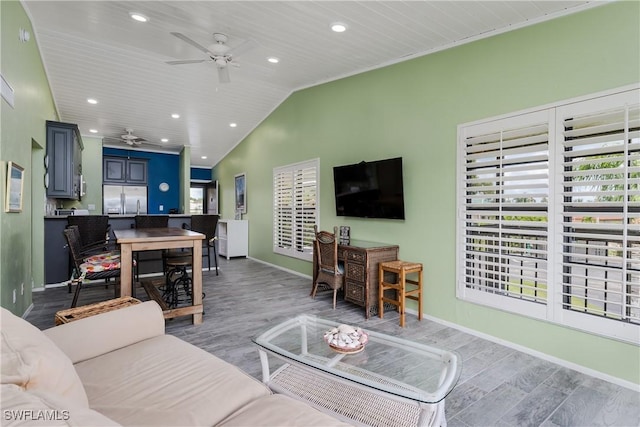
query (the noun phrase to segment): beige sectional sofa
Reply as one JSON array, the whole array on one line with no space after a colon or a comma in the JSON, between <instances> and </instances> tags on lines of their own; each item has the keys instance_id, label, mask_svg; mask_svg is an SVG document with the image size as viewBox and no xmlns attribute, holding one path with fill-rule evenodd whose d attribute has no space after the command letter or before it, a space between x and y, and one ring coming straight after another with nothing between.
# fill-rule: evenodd
<instances>
[{"instance_id":1,"label":"beige sectional sofa","mask_svg":"<svg viewBox=\"0 0 640 427\"><path fill-rule=\"evenodd\" d=\"M272 394L267 387L234 366L194 346L164 332L164 321L161 310L154 301L141 304L91 317L42 331L4 309L1 314L1 389L2 425L70 425L85 426L142 425L207 426L318 426L346 425L340 421L301 402L282 395Z\"/></svg>"}]
</instances>

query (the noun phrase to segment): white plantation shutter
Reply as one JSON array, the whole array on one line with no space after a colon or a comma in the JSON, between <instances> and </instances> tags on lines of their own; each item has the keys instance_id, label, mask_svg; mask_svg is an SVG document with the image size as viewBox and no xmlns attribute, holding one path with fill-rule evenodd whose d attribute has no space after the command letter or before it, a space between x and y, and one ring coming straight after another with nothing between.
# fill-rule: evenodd
<instances>
[{"instance_id":1,"label":"white plantation shutter","mask_svg":"<svg viewBox=\"0 0 640 427\"><path fill-rule=\"evenodd\" d=\"M562 304L564 309L640 325L640 108L636 105L620 105L616 108L576 115L570 113L581 106L562 110L562 145L563 184Z\"/></svg>"},{"instance_id":2,"label":"white plantation shutter","mask_svg":"<svg viewBox=\"0 0 640 427\"><path fill-rule=\"evenodd\" d=\"M627 341L640 345L640 91L637 87L566 102L534 111L458 126L458 173L457 296L461 299Z\"/></svg>"},{"instance_id":3,"label":"white plantation shutter","mask_svg":"<svg viewBox=\"0 0 640 427\"><path fill-rule=\"evenodd\" d=\"M317 224L318 212L318 182L319 160L316 160L275 168L274 173L274 252L303 259L311 260L313 251L313 227Z\"/></svg>"},{"instance_id":4,"label":"white plantation shutter","mask_svg":"<svg viewBox=\"0 0 640 427\"><path fill-rule=\"evenodd\" d=\"M517 124L512 120L494 122L486 126L464 128L463 145L462 209L464 241L463 252L462 278L467 289L531 302L545 304L547 295L547 254L549 175L549 128L546 114L537 113L520 117Z\"/></svg>"}]
</instances>

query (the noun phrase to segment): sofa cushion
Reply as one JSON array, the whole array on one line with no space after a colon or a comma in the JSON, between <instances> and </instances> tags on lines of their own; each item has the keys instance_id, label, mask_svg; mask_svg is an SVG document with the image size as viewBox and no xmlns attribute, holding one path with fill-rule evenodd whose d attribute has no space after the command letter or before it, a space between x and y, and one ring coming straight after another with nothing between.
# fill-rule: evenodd
<instances>
[{"instance_id":1,"label":"sofa cushion","mask_svg":"<svg viewBox=\"0 0 640 427\"><path fill-rule=\"evenodd\" d=\"M343 422L314 408L307 404L285 396L277 394L260 398L250 403L228 417L219 424L220 427L244 427L248 426L257 427L266 427L277 426L281 427L296 426L318 427L339 426L347 426L351 425Z\"/></svg>"},{"instance_id":2,"label":"sofa cushion","mask_svg":"<svg viewBox=\"0 0 640 427\"><path fill-rule=\"evenodd\" d=\"M14 384L2 384L0 391L2 398L2 426L36 425L47 426L118 426L118 424L101 414L88 408L75 405L73 402L65 400L57 395L42 391L29 392Z\"/></svg>"},{"instance_id":3,"label":"sofa cushion","mask_svg":"<svg viewBox=\"0 0 640 427\"><path fill-rule=\"evenodd\" d=\"M23 319L2 308L0 320L1 347L0 364L0 375L2 384L14 384L30 391L35 390L45 391L62 396L80 406L88 407L87 395L79 378L69 358L41 331Z\"/></svg>"},{"instance_id":4,"label":"sofa cushion","mask_svg":"<svg viewBox=\"0 0 640 427\"><path fill-rule=\"evenodd\" d=\"M188 343L170 335L164 335L151 338L91 359L75 364L76 369L85 387L91 408L124 425L214 425L256 398L269 395L268 388L236 367Z\"/></svg>"},{"instance_id":5,"label":"sofa cushion","mask_svg":"<svg viewBox=\"0 0 640 427\"><path fill-rule=\"evenodd\" d=\"M155 336L164 335L165 323L162 310L155 301L147 301L142 303L103 313L54 327L43 331L71 360L75 364Z\"/></svg>"}]
</instances>

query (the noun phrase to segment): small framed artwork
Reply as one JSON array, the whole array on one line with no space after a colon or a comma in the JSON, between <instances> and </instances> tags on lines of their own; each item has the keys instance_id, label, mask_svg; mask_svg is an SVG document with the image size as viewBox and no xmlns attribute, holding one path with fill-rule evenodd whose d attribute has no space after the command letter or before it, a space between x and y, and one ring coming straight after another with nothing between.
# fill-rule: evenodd
<instances>
[{"instance_id":1,"label":"small framed artwork","mask_svg":"<svg viewBox=\"0 0 640 427\"><path fill-rule=\"evenodd\" d=\"M24 177L24 168L13 162L9 161L7 171L7 180L6 197L5 212L22 212Z\"/></svg>"},{"instance_id":2,"label":"small framed artwork","mask_svg":"<svg viewBox=\"0 0 640 427\"><path fill-rule=\"evenodd\" d=\"M246 173L242 173L235 176L235 210L236 214L246 214L247 210L246 197Z\"/></svg>"}]
</instances>

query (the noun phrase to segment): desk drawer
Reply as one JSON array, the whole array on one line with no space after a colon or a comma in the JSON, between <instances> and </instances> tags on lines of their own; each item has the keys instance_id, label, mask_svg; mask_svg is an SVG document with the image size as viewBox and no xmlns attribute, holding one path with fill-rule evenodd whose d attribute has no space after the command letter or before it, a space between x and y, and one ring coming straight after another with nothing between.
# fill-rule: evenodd
<instances>
[{"instance_id":1,"label":"desk drawer","mask_svg":"<svg viewBox=\"0 0 640 427\"><path fill-rule=\"evenodd\" d=\"M346 279L351 279L363 283L366 281L366 270L364 264L360 264L353 262L347 261L345 265L345 275Z\"/></svg>"},{"instance_id":2,"label":"desk drawer","mask_svg":"<svg viewBox=\"0 0 640 427\"><path fill-rule=\"evenodd\" d=\"M345 283L345 300L352 302L356 304L364 306L365 302L365 288L363 284L351 282L347 280Z\"/></svg>"},{"instance_id":3,"label":"desk drawer","mask_svg":"<svg viewBox=\"0 0 640 427\"><path fill-rule=\"evenodd\" d=\"M345 250L343 254L343 259L346 261L354 261L358 262L365 263L366 259L366 255L365 252L349 250Z\"/></svg>"}]
</instances>

